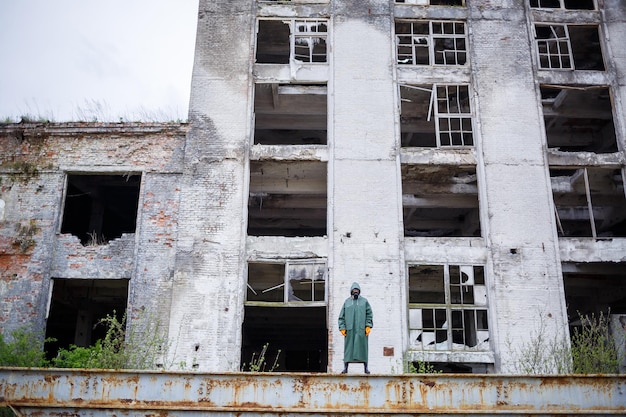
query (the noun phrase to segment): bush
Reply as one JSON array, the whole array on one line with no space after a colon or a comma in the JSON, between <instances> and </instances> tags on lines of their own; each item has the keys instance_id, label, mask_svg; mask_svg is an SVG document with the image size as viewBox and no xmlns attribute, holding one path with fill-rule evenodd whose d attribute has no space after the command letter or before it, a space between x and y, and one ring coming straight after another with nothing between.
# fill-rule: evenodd
<instances>
[{"instance_id":1,"label":"bush","mask_svg":"<svg viewBox=\"0 0 626 417\"><path fill-rule=\"evenodd\" d=\"M67 349L60 349L56 357L52 361L53 366L57 367L72 368L125 369L155 369L159 367L157 363L165 342L164 338L160 337L155 326L149 326L142 335L133 331L127 335L125 330L126 326L126 317L124 316L120 322L113 311L113 315L109 315L98 321L96 325L103 325L107 327L105 337L97 341L94 345L87 347L72 345Z\"/></svg>"},{"instance_id":2,"label":"bush","mask_svg":"<svg viewBox=\"0 0 626 417\"><path fill-rule=\"evenodd\" d=\"M578 314L581 325L575 328L570 336L570 343L555 336L549 337L543 321L541 321L538 331L531 334L531 339L525 343L516 351L517 357L514 366L516 371L525 374L562 374L566 373L583 374L619 373L619 366L624 358L620 353L610 333L610 321L609 316L602 313L598 316Z\"/></svg>"},{"instance_id":3,"label":"bush","mask_svg":"<svg viewBox=\"0 0 626 417\"><path fill-rule=\"evenodd\" d=\"M573 373L582 374L609 373L619 373L619 366L623 358L621 356L613 339L610 334L610 323L609 316L602 313L597 318L593 313L591 316L578 314L582 325L583 326L574 329L574 333L571 338L573 343L571 349L573 364Z\"/></svg>"},{"instance_id":4,"label":"bush","mask_svg":"<svg viewBox=\"0 0 626 417\"><path fill-rule=\"evenodd\" d=\"M43 336L31 331L26 328L20 328L13 331L9 334L8 341L5 341L4 336L0 333L0 366L31 367L44 367L49 365L42 348L43 344ZM50 341L50 338L45 341Z\"/></svg>"}]
</instances>

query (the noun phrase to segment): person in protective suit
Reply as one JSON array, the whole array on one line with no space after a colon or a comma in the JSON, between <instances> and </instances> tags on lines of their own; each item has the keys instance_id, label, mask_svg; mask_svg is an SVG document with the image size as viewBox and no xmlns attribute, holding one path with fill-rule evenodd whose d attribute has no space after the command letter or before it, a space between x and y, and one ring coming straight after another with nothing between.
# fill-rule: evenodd
<instances>
[{"instance_id":1,"label":"person in protective suit","mask_svg":"<svg viewBox=\"0 0 626 417\"><path fill-rule=\"evenodd\" d=\"M350 294L352 295L344 302L338 319L339 329L344 337L344 368L342 373L347 373L349 363L363 363L365 373L369 375L368 364L368 337L373 326L373 315L371 307L367 299L360 295L360 287L358 283L354 282L351 287Z\"/></svg>"}]
</instances>

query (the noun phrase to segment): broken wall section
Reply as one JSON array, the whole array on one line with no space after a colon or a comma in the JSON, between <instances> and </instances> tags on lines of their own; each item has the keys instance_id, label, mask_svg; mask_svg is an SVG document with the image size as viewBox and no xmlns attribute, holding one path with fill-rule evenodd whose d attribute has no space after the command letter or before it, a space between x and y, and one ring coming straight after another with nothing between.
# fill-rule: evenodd
<instances>
[{"instance_id":1,"label":"broken wall section","mask_svg":"<svg viewBox=\"0 0 626 417\"><path fill-rule=\"evenodd\" d=\"M65 123L59 124L0 126L2 153L2 186L0 196L3 208L0 232L7 240L21 240L15 251L1 254L8 280L1 281L0 296L7 300L0 315L5 330L26 324L43 333L52 283L55 279L85 282L127 281L127 304L138 310L142 308L156 315L164 313L169 306L158 299L169 299L169 294L164 292L173 260L173 243L175 236L175 223L160 214L174 214L178 203L175 193L165 196L178 184L174 178L180 170L181 150L188 127L178 124L132 124ZM93 178L102 175L109 178L126 175L130 172L140 173L141 182L134 185L140 205L135 204L132 217L137 223L132 233L121 233L118 238L107 241L93 242L92 246L83 246L78 237L68 233L61 233L68 173L80 173ZM152 181L161 175L169 179L166 184ZM152 210L156 199L158 211Z\"/></svg>"}]
</instances>

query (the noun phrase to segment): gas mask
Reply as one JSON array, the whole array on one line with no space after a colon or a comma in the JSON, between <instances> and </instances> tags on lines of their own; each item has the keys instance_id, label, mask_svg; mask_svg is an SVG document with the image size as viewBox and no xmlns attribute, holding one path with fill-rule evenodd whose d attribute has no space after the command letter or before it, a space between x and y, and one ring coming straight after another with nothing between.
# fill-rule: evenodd
<instances>
[{"instance_id":1,"label":"gas mask","mask_svg":"<svg viewBox=\"0 0 626 417\"><path fill-rule=\"evenodd\" d=\"M358 299L359 295L359 293L355 291L355 292L352 293L353 300L354 298L355 300Z\"/></svg>"}]
</instances>

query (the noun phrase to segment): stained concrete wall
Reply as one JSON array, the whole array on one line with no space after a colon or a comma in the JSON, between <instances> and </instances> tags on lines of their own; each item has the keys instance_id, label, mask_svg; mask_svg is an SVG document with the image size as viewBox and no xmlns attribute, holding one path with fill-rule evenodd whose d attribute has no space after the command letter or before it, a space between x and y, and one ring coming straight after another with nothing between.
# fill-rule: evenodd
<instances>
[{"instance_id":1,"label":"stained concrete wall","mask_svg":"<svg viewBox=\"0 0 626 417\"><path fill-rule=\"evenodd\" d=\"M184 175L180 185L181 195L170 323L170 338L175 339L179 355L186 364L209 371L238 369L244 294L246 283L243 278L245 269L244 256L247 181L245 173L251 118L251 65L253 21L250 1L235 0L227 2L200 1L199 10L195 62L193 71L189 119L192 127L186 142L184 161Z\"/></svg>"},{"instance_id":2,"label":"stained concrete wall","mask_svg":"<svg viewBox=\"0 0 626 417\"><path fill-rule=\"evenodd\" d=\"M196 371L239 371L247 261L326 258L328 263L329 372L338 372L342 365L343 341L337 329L337 315L353 281L359 282L374 311L374 329L370 337L370 368L377 373L399 372L404 356L420 359L408 350L407 264L485 264L488 290L491 352L452 354L451 360L492 363L496 372L512 372L516 348L540 328L559 337L567 335L567 318L560 262L626 262L624 238L600 241L557 238L548 166L607 166L623 168L626 162L624 114L626 57L621 47L626 41L626 8L617 0L600 1L601 11L531 11L524 0L473 0L465 7L418 7L383 1L335 1L300 4L202 0L200 4L188 134L186 126L107 125L11 126L0 128L1 169L0 222L0 323L4 331L28 322L43 327L51 278L131 278L129 303L135 318L154 316L168 329L173 361ZM328 162L328 235L311 238L259 237L245 236L250 160ZM482 238L403 238L400 164L476 166ZM143 172L137 232L97 248L83 248L74 237L58 233L66 172ZM574 84L610 85L613 96L619 153L597 155L560 153L546 148L539 84ZM307 148L251 146L254 82L328 83L328 145ZM470 83L475 145L472 149L400 149L398 84ZM329 18L329 61L326 66L287 65L270 68L253 64L256 16ZM395 67L394 18L466 20L469 31L469 64L462 67ZM536 21L601 23L607 71L547 71L537 69L531 25ZM28 226L33 219L36 227L16 232L16 225Z\"/></svg>"}]
</instances>

